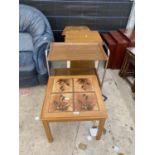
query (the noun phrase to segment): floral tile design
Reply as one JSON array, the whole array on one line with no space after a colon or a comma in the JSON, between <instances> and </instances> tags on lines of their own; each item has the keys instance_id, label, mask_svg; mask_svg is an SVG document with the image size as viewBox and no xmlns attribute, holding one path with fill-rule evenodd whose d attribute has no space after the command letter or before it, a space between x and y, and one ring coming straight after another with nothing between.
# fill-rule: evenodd
<instances>
[{"instance_id":1,"label":"floral tile design","mask_svg":"<svg viewBox=\"0 0 155 155\"><path fill-rule=\"evenodd\" d=\"M49 112L69 112L73 111L73 94L71 93L66 93L62 94L51 94L49 109Z\"/></svg>"},{"instance_id":2,"label":"floral tile design","mask_svg":"<svg viewBox=\"0 0 155 155\"><path fill-rule=\"evenodd\" d=\"M72 81L74 80L70 79L55 79L54 82L52 92L60 92L58 93L63 92L72 92L73 90L73 82Z\"/></svg>"},{"instance_id":3,"label":"floral tile design","mask_svg":"<svg viewBox=\"0 0 155 155\"><path fill-rule=\"evenodd\" d=\"M83 92L90 91L94 91L94 89L92 83L92 79L90 78L75 78L74 81L74 92Z\"/></svg>"},{"instance_id":4,"label":"floral tile design","mask_svg":"<svg viewBox=\"0 0 155 155\"><path fill-rule=\"evenodd\" d=\"M59 79L54 79L53 87L52 90L51 95L49 108L49 112L64 112L83 111L97 111L99 110L98 106L97 99L93 86L92 78L68 78L63 78Z\"/></svg>"},{"instance_id":5,"label":"floral tile design","mask_svg":"<svg viewBox=\"0 0 155 155\"><path fill-rule=\"evenodd\" d=\"M76 93L75 92L74 97L75 111L97 111L99 110L97 101L96 96L96 94L94 93Z\"/></svg>"}]
</instances>

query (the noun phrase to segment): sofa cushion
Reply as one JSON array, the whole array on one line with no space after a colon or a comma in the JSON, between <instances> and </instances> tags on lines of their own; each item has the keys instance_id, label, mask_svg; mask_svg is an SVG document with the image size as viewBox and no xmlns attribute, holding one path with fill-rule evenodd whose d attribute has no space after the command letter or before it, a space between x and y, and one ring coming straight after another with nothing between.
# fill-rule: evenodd
<instances>
[{"instance_id":1,"label":"sofa cushion","mask_svg":"<svg viewBox=\"0 0 155 155\"><path fill-rule=\"evenodd\" d=\"M26 52L20 52L19 55L19 73L20 81L21 81L25 80L24 81L28 79L32 79L36 77L37 74L35 65L33 61L32 54L33 53L28 51Z\"/></svg>"},{"instance_id":2,"label":"sofa cushion","mask_svg":"<svg viewBox=\"0 0 155 155\"><path fill-rule=\"evenodd\" d=\"M33 52L34 50L32 39L32 36L28 33L19 33L19 51L21 52L25 51L29 51Z\"/></svg>"},{"instance_id":3,"label":"sofa cushion","mask_svg":"<svg viewBox=\"0 0 155 155\"><path fill-rule=\"evenodd\" d=\"M37 74L35 65L33 59L32 54L33 56L32 52L28 51L24 51L26 52L20 52L19 55L19 75L20 87L24 87L31 86L38 84Z\"/></svg>"},{"instance_id":4,"label":"sofa cushion","mask_svg":"<svg viewBox=\"0 0 155 155\"><path fill-rule=\"evenodd\" d=\"M19 78L22 79L28 79L33 77L37 75L36 67L35 67L34 63L29 63L31 64L27 64L23 66L19 66Z\"/></svg>"},{"instance_id":5,"label":"sofa cushion","mask_svg":"<svg viewBox=\"0 0 155 155\"><path fill-rule=\"evenodd\" d=\"M35 65L33 61L32 54L33 53L28 51L26 52L20 52L19 55L20 59L19 57L19 73L20 87L32 86L33 84L31 83L34 83L35 86L38 82L37 78L37 74Z\"/></svg>"},{"instance_id":6,"label":"sofa cushion","mask_svg":"<svg viewBox=\"0 0 155 155\"><path fill-rule=\"evenodd\" d=\"M33 76L31 77L21 78L20 76L19 82L19 86L20 88L27 87L31 87L39 84L38 81L37 76Z\"/></svg>"},{"instance_id":7,"label":"sofa cushion","mask_svg":"<svg viewBox=\"0 0 155 155\"><path fill-rule=\"evenodd\" d=\"M35 68L35 64L33 60L33 53L29 51L25 51L27 52L20 52L19 55L19 70L22 71L26 71L33 70Z\"/></svg>"}]
</instances>

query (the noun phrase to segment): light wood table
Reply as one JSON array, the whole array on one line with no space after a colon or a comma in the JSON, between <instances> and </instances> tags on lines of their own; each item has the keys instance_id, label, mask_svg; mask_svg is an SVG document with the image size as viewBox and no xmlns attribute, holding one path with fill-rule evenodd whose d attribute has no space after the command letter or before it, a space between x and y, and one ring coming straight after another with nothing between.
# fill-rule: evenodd
<instances>
[{"instance_id":1,"label":"light wood table","mask_svg":"<svg viewBox=\"0 0 155 155\"><path fill-rule=\"evenodd\" d=\"M98 130L96 137L98 141L101 137L103 133L104 129L104 124L107 117L107 114L104 102L103 101L100 89L98 84L97 77L94 75L75 75L73 76L50 76L49 78L44 101L41 113L41 118L45 131L47 138L49 142L52 142L53 138L49 125L50 122L73 121L88 121L97 120L99 121Z\"/></svg>"},{"instance_id":2,"label":"light wood table","mask_svg":"<svg viewBox=\"0 0 155 155\"><path fill-rule=\"evenodd\" d=\"M65 38L65 42L72 43L99 43L104 44L104 43L98 31L79 31L81 32L73 31L70 31L66 32Z\"/></svg>"},{"instance_id":3,"label":"light wood table","mask_svg":"<svg viewBox=\"0 0 155 155\"><path fill-rule=\"evenodd\" d=\"M70 43L99 43L103 45L104 45L104 43L99 33L97 32L99 31L80 31L78 32L73 30L71 31L67 31L66 34L65 38L65 42ZM95 62L93 61L84 61L78 60L80 61L71 61L70 63L70 67L73 68L79 68L77 67L85 68L83 67L88 68L93 68L98 67L99 63L100 62L96 61L96 65L95 67ZM106 67L106 62L105 65Z\"/></svg>"},{"instance_id":4,"label":"light wood table","mask_svg":"<svg viewBox=\"0 0 155 155\"><path fill-rule=\"evenodd\" d=\"M89 27L85 26L66 26L63 31L62 34L64 37L66 34L66 32L74 31L75 32L88 31L90 31Z\"/></svg>"}]
</instances>

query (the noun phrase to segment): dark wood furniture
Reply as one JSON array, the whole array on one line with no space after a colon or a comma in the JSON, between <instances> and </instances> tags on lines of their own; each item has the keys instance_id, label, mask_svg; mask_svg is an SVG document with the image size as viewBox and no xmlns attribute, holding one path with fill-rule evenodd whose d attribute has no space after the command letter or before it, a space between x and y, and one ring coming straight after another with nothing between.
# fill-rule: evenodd
<instances>
[{"instance_id":1,"label":"dark wood furniture","mask_svg":"<svg viewBox=\"0 0 155 155\"><path fill-rule=\"evenodd\" d=\"M108 33L104 34L101 34L101 36L104 41L107 45L110 51L110 53L109 60L107 68L114 69L115 68L114 64L115 58L114 60L115 56L116 42Z\"/></svg>"},{"instance_id":2,"label":"dark wood furniture","mask_svg":"<svg viewBox=\"0 0 155 155\"><path fill-rule=\"evenodd\" d=\"M121 29L117 31L120 32L128 42L129 42L128 47L135 47L135 31L130 29Z\"/></svg>"},{"instance_id":3,"label":"dark wood furniture","mask_svg":"<svg viewBox=\"0 0 155 155\"><path fill-rule=\"evenodd\" d=\"M131 71L130 65L132 64L135 68L135 48L127 48L126 51L124 59L119 75L123 78L127 80L131 86L132 91L135 92L135 79L133 83L128 79L128 76L135 76L135 72L133 71Z\"/></svg>"},{"instance_id":4,"label":"dark wood furniture","mask_svg":"<svg viewBox=\"0 0 155 155\"><path fill-rule=\"evenodd\" d=\"M129 44L127 40L117 31L111 31L113 32L109 32L109 33L115 41L116 43L116 47L114 57L114 61L113 63L114 69L120 69L122 64L125 53L125 49L126 49L128 44Z\"/></svg>"},{"instance_id":5,"label":"dark wood furniture","mask_svg":"<svg viewBox=\"0 0 155 155\"><path fill-rule=\"evenodd\" d=\"M105 42L109 48L110 50L110 55L109 59L108 68L115 69L120 69L123 62L124 57L125 55L125 51L127 47L134 47L135 45L135 32L130 30L121 29L117 31L112 31L106 34L101 34L102 37Z\"/></svg>"}]
</instances>

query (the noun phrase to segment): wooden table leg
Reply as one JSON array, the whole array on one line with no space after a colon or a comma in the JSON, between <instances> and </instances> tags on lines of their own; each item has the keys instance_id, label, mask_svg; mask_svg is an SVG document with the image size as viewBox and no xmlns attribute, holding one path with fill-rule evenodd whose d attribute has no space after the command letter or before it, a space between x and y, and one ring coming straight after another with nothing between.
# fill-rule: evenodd
<instances>
[{"instance_id":1,"label":"wooden table leg","mask_svg":"<svg viewBox=\"0 0 155 155\"><path fill-rule=\"evenodd\" d=\"M45 131L48 141L48 142L52 142L53 140L53 139L49 126L49 122L44 120L42 121Z\"/></svg>"},{"instance_id":2,"label":"wooden table leg","mask_svg":"<svg viewBox=\"0 0 155 155\"><path fill-rule=\"evenodd\" d=\"M131 88L133 93L135 93L135 81L134 79L134 83L133 83Z\"/></svg>"},{"instance_id":3,"label":"wooden table leg","mask_svg":"<svg viewBox=\"0 0 155 155\"><path fill-rule=\"evenodd\" d=\"M125 68L128 62L128 58L127 54L126 54L123 61L119 74L121 77L124 75Z\"/></svg>"},{"instance_id":4,"label":"wooden table leg","mask_svg":"<svg viewBox=\"0 0 155 155\"><path fill-rule=\"evenodd\" d=\"M105 119L101 119L99 120L98 131L96 136L96 140L100 140L101 137L103 133L105 121Z\"/></svg>"}]
</instances>

